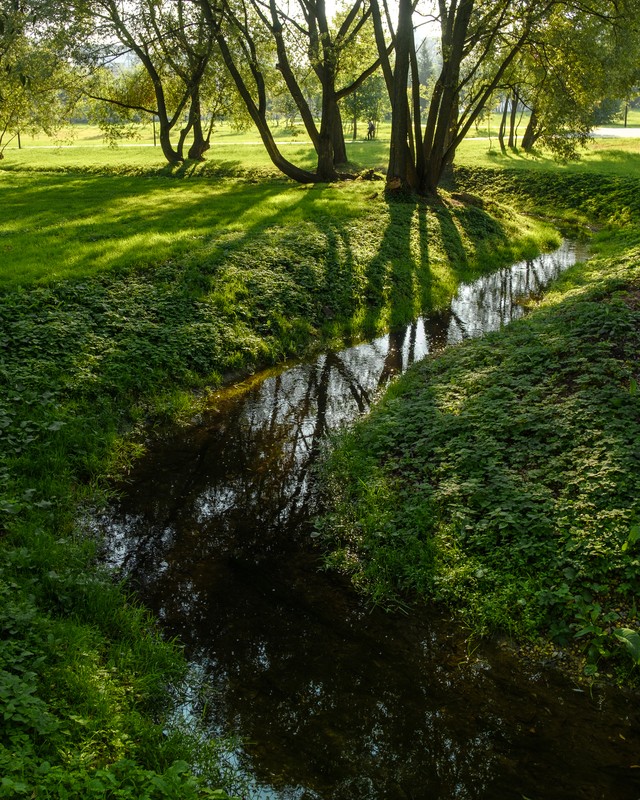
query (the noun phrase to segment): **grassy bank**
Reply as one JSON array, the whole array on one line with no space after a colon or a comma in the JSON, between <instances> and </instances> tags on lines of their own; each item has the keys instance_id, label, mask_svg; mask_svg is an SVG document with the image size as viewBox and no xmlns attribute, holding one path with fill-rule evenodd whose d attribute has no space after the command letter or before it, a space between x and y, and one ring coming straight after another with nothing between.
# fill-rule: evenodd
<instances>
[{"instance_id":1,"label":"grassy bank","mask_svg":"<svg viewBox=\"0 0 640 800\"><path fill-rule=\"evenodd\" d=\"M599 176L458 170L459 185L487 196L511 196L519 205L575 221L586 218L604 227L594 241L594 258L568 271L551 293L522 320L497 333L461 345L418 365L391 387L379 408L336 443L327 464L327 491L332 509L320 523L331 544L330 563L352 574L355 584L379 602L407 602L417 595L448 604L477 632L510 632L525 641L552 641L581 650L588 675L618 663L623 679L640 660L640 625L636 601L640 590L639 527L640 379L640 228L638 180Z\"/></svg>"},{"instance_id":2,"label":"grassy bank","mask_svg":"<svg viewBox=\"0 0 640 800\"><path fill-rule=\"evenodd\" d=\"M347 187L299 187L268 179L258 184L239 180L115 174L116 167L33 171L13 166L0 172L3 218L0 224L0 428L2 435L0 460L0 694L5 721L0 736L0 797L152 799L221 796L212 786L235 790L213 743L205 745L173 724L169 688L180 684L185 665L177 646L161 642L152 623L97 564L98 544L81 535L77 522L79 510L107 493L110 475L122 474L143 445L140 433L155 421L189 415L223 377L286 358L322 341L372 332L448 302L460 281L554 243L552 229L492 202L485 211L450 198L434 206L415 201L387 202L378 183L356 182ZM185 765L198 764L198 779Z\"/></svg>"}]
</instances>

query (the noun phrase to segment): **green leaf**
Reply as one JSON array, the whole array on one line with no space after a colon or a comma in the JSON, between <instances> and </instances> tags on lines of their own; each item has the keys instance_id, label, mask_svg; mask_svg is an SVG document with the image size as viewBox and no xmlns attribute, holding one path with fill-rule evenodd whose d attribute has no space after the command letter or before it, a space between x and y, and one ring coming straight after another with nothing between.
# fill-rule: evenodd
<instances>
[{"instance_id":1,"label":"green leaf","mask_svg":"<svg viewBox=\"0 0 640 800\"><path fill-rule=\"evenodd\" d=\"M627 540L622 546L622 552L626 552L630 546L640 539L640 524L636 524L631 527L629 533Z\"/></svg>"},{"instance_id":2,"label":"green leaf","mask_svg":"<svg viewBox=\"0 0 640 800\"><path fill-rule=\"evenodd\" d=\"M640 665L640 634L639 632L629 628L619 628L614 631L614 634L623 645L633 661L635 665Z\"/></svg>"}]
</instances>

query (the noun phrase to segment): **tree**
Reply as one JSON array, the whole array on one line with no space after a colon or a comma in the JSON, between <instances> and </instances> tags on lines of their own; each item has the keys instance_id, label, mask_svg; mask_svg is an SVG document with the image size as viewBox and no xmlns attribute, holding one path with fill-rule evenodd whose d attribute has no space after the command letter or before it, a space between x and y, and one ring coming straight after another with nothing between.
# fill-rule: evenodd
<instances>
[{"instance_id":1,"label":"tree","mask_svg":"<svg viewBox=\"0 0 640 800\"><path fill-rule=\"evenodd\" d=\"M399 0L396 27L390 33L395 45L394 65L383 56L387 45L383 20L391 17L387 4L380 6L379 0L370 0L378 45L392 106L392 127L388 179L392 186L404 186L426 194L435 193L447 167L452 163L457 147L529 45L542 38L553 14L569 23L578 14L602 26L614 23L627 13L637 14L637 0L592 0L564 0L438 0L437 11L431 18L439 23L441 34L442 68L432 91L426 123L422 127L420 115L418 68L413 18L417 8L413 0ZM407 86L411 74L412 94L407 99Z\"/></svg>"},{"instance_id":2,"label":"tree","mask_svg":"<svg viewBox=\"0 0 640 800\"><path fill-rule=\"evenodd\" d=\"M522 67L521 95L531 111L528 125L522 143L525 150L530 151L537 142L544 145L561 158L575 158L580 146L586 143L593 128L598 122L598 110L606 98L612 95L625 96L634 82L640 53L637 37L630 36L629 23L633 23L633 15L613 17L606 21L590 12L578 8L570 17L556 9L542 35L530 43Z\"/></svg>"},{"instance_id":3,"label":"tree","mask_svg":"<svg viewBox=\"0 0 640 800\"><path fill-rule=\"evenodd\" d=\"M58 8L43 1L0 0L0 158L6 148L21 132L43 130L52 134L65 123L77 98L73 88L73 77L66 59L69 44L77 30L76 24L62 24Z\"/></svg>"},{"instance_id":4,"label":"tree","mask_svg":"<svg viewBox=\"0 0 640 800\"><path fill-rule=\"evenodd\" d=\"M342 53L347 52L369 21L370 13L363 0L354 0L339 16L335 26L331 26L324 0L297 0L290 10L280 7L275 0L196 0L206 13L224 59L272 161L285 174L300 182L330 181L341 177L337 167L347 161L339 102L357 90L379 65L378 54L347 84L338 89L338 66ZM263 59L265 54L274 56L275 66L295 103L300 117L316 151L317 163L315 171L303 169L288 161L279 150L270 131L267 118L268 101L267 88L271 64ZM320 115L319 126L303 85L311 75L320 87ZM265 37L271 42L272 51L267 47Z\"/></svg>"},{"instance_id":5,"label":"tree","mask_svg":"<svg viewBox=\"0 0 640 800\"><path fill-rule=\"evenodd\" d=\"M188 154L189 158L201 158L209 146L209 138L203 130L203 85L210 70L214 52L214 38L197 5L187 0L89 0L88 6L78 1L75 6L77 13L83 13L96 22L93 47L85 48L81 56L97 79L87 90L87 96L126 110L154 116L158 120L160 145L168 163L178 163L184 159L184 145L189 133L194 137ZM95 67L113 64L126 54L133 54L146 73L145 86L151 88L151 93L139 91L121 76L105 84L104 75ZM171 137L179 124L183 124L176 143ZM105 85L111 89L105 92Z\"/></svg>"}]
</instances>

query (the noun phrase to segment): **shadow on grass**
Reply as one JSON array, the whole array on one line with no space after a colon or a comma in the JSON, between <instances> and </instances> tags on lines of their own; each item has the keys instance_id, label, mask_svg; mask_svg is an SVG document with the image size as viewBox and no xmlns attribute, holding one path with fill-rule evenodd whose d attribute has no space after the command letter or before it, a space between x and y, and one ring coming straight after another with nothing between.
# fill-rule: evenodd
<instances>
[{"instance_id":1,"label":"shadow on grass","mask_svg":"<svg viewBox=\"0 0 640 800\"><path fill-rule=\"evenodd\" d=\"M577 159L568 161L558 161L545 151L535 151L529 154L522 151L508 151L503 153L499 150L491 148L485 154L486 159L496 167L532 171L552 171L560 175L571 175L596 173L627 178L640 179L640 152L636 151L640 146L631 139L625 150L619 146L619 140L614 147L613 142L607 139L597 139L592 142L587 150L581 152Z\"/></svg>"},{"instance_id":2,"label":"shadow on grass","mask_svg":"<svg viewBox=\"0 0 640 800\"><path fill-rule=\"evenodd\" d=\"M204 263L209 261L218 244L226 248L236 240L239 247L258 230L274 225L295 224L296 220L312 219L316 214L316 206L329 192L333 214L349 219L357 212L330 187L306 189L274 182L249 184L178 181L161 177L32 175L6 176L0 189L5 211L0 227L2 250L6 253L0 273L0 283L7 287L63 279L79 279L113 269L126 270L159 265L171 258L194 258L199 252Z\"/></svg>"}]
</instances>

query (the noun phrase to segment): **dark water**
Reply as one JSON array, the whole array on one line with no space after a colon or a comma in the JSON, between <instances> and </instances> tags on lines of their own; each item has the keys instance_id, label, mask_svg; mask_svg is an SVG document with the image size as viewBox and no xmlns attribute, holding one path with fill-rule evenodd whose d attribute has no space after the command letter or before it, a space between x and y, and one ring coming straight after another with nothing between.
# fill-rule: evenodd
<instances>
[{"instance_id":1,"label":"dark water","mask_svg":"<svg viewBox=\"0 0 640 800\"><path fill-rule=\"evenodd\" d=\"M339 576L319 570L319 558L307 521L314 502L309 472L325 434L365 411L378 390L415 360L449 343L495 328L521 314L516 298L535 292L583 253L566 244L559 252L463 286L447 312L431 316L381 338L220 392L212 409L187 430L178 430L153 446L123 488L122 500L96 522L108 539L110 560L124 570L170 636L178 636L187 648L195 680L206 694L184 712L202 717L213 734L235 733L245 741L231 757L253 781L254 796L284 800L403 800L461 798L640 798L640 713L634 696L611 690L584 693L551 668L524 668L506 645L486 644L474 651L453 622L427 608L393 614L367 608Z\"/></svg>"}]
</instances>

